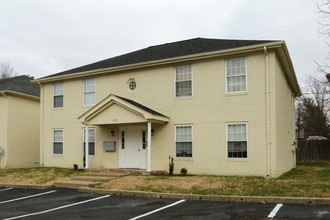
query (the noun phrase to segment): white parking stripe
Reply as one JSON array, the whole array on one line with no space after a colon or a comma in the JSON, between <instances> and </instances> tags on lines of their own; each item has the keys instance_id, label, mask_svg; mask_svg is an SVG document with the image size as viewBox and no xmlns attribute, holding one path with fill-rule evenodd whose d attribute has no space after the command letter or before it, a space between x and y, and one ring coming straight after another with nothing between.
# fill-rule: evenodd
<instances>
[{"instance_id":1,"label":"white parking stripe","mask_svg":"<svg viewBox=\"0 0 330 220\"><path fill-rule=\"evenodd\" d=\"M0 192L3 191L5 191L13 189L14 188L7 188L5 189L1 189Z\"/></svg>"},{"instance_id":2,"label":"white parking stripe","mask_svg":"<svg viewBox=\"0 0 330 220\"><path fill-rule=\"evenodd\" d=\"M3 201L0 202L0 204L9 203L14 201L23 200L29 198L40 196L47 194L53 193L57 191L55 190L51 191L38 194L27 196L14 199Z\"/></svg>"},{"instance_id":3,"label":"white parking stripe","mask_svg":"<svg viewBox=\"0 0 330 220\"><path fill-rule=\"evenodd\" d=\"M185 201L187 200L180 200L176 202L161 208L155 210L144 214L130 219L128 220L134 220L150 215L154 213L162 210L176 205Z\"/></svg>"},{"instance_id":4,"label":"white parking stripe","mask_svg":"<svg viewBox=\"0 0 330 220\"><path fill-rule=\"evenodd\" d=\"M275 207L268 216L268 218L274 218L277 213L279 210L283 205L284 204L277 204Z\"/></svg>"},{"instance_id":5,"label":"white parking stripe","mask_svg":"<svg viewBox=\"0 0 330 220\"><path fill-rule=\"evenodd\" d=\"M38 215L50 212L61 209L77 205L81 204L86 203L97 200L109 197L111 195L106 195L104 196L98 197L96 198L83 201L75 203L68 205L61 206L56 208L50 209L44 211L33 213L28 214L14 217L12 217L4 219L5 220L17 219L30 216Z\"/></svg>"}]
</instances>

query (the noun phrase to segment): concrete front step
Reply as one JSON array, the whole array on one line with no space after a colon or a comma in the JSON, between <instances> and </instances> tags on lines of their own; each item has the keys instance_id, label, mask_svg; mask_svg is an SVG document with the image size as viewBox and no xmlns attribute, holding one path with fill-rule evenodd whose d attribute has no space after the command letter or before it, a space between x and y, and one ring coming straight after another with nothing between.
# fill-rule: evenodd
<instances>
[{"instance_id":1,"label":"concrete front step","mask_svg":"<svg viewBox=\"0 0 330 220\"><path fill-rule=\"evenodd\" d=\"M108 173L115 174L115 173L122 174L130 175L131 174L147 174L151 173L145 170L137 169L128 169L130 168L124 169L123 168L117 169L99 168L88 168L84 170L87 171L94 173L100 173L104 174Z\"/></svg>"},{"instance_id":2,"label":"concrete front step","mask_svg":"<svg viewBox=\"0 0 330 220\"><path fill-rule=\"evenodd\" d=\"M111 176L107 176L91 175L87 175L85 176L72 176L71 179L72 180L86 181L93 182L104 182L117 178L117 176L115 177Z\"/></svg>"},{"instance_id":3,"label":"concrete front step","mask_svg":"<svg viewBox=\"0 0 330 220\"><path fill-rule=\"evenodd\" d=\"M73 188L75 189L81 187L91 187L102 183L100 182L87 181L73 180L67 180L63 181L56 181L54 182L54 186L60 188Z\"/></svg>"}]
</instances>

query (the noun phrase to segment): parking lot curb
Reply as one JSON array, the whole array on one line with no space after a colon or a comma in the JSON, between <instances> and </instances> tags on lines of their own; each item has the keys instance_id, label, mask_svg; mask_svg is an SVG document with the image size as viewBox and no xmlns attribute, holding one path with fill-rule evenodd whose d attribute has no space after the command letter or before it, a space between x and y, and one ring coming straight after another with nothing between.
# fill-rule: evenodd
<instances>
[{"instance_id":1,"label":"parking lot curb","mask_svg":"<svg viewBox=\"0 0 330 220\"><path fill-rule=\"evenodd\" d=\"M211 195L205 195L185 194L163 193L147 192L137 191L115 190L103 189L99 189L84 187L78 188L78 192L83 192L101 194L107 194L119 196L131 196L140 197L153 198L174 199L179 200L183 199L188 200L213 201L226 202L242 202L265 203L285 203L297 204L320 205L330 205L330 198L314 198L292 197L284 197L250 196L233 196Z\"/></svg>"},{"instance_id":2,"label":"parking lot curb","mask_svg":"<svg viewBox=\"0 0 330 220\"><path fill-rule=\"evenodd\" d=\"M9 187L18 188L33 189L47 189L53 187L53 185L36 185L20 184L0 184L0 188L2 187L11 188Z\"/></svg>"}]
</instances>

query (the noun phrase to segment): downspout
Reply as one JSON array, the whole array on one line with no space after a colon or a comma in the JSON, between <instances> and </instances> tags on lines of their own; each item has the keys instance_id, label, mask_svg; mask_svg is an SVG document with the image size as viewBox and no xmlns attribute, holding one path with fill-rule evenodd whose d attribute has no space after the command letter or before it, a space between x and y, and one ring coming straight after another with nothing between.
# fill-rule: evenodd
<instances>
[{"instance_id":1,"label":"downspout","mask_svg":"<svg viewBox=\"0 0 330 220\"><path fill-rule=\"evenodd\" d=\"M39 123L40 127L40 160L40 165L43 166L44 166L44 99L44 90L42 85L39 80L37 83L38 83L42 92L40 95L40 105L42 101L42 106L40 108L40 118L41 122Z\"/></svg>"},{"instance_id":2,"label":"downspout","mask_svg":"<svg viewBox=\"0 0 330 220\"><path fill-rule=\"evenodd\" d=\"M269 68L268 53L267 48L268 47L264 46L265 60L265 64L266 72L265 70L266 86L266 134L267 152L267 177L271 176L270 175L270 110L269 95L270 91L269 90Z\"/></svg>"}]
</instances>

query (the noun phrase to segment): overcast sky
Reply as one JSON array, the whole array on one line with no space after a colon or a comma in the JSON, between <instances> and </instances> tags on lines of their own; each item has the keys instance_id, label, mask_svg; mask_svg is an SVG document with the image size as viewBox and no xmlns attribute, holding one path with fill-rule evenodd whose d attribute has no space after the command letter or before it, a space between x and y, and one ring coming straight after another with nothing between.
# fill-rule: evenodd
<instances>
[{"instance_id":1,"label":"overcast sky","mask_svg":"<svg viewBox=\"0 0 330 220\"><path fill-rule=\"evenodd\" d=\"M38 78L69 69L105 59L154 45L199 37L223 39L244 39L285 40L288 47L299 83L303 85L307 75L316 73L316 62L325 63L329 48L324 41L324 37L319 35L318 30L320 26L318 22L325 22L330 20L317 13L316 0L180 0L37 0L0 0L0 61L9 62L19 75L28 74Z\"/></svg>"}]
</instances>

